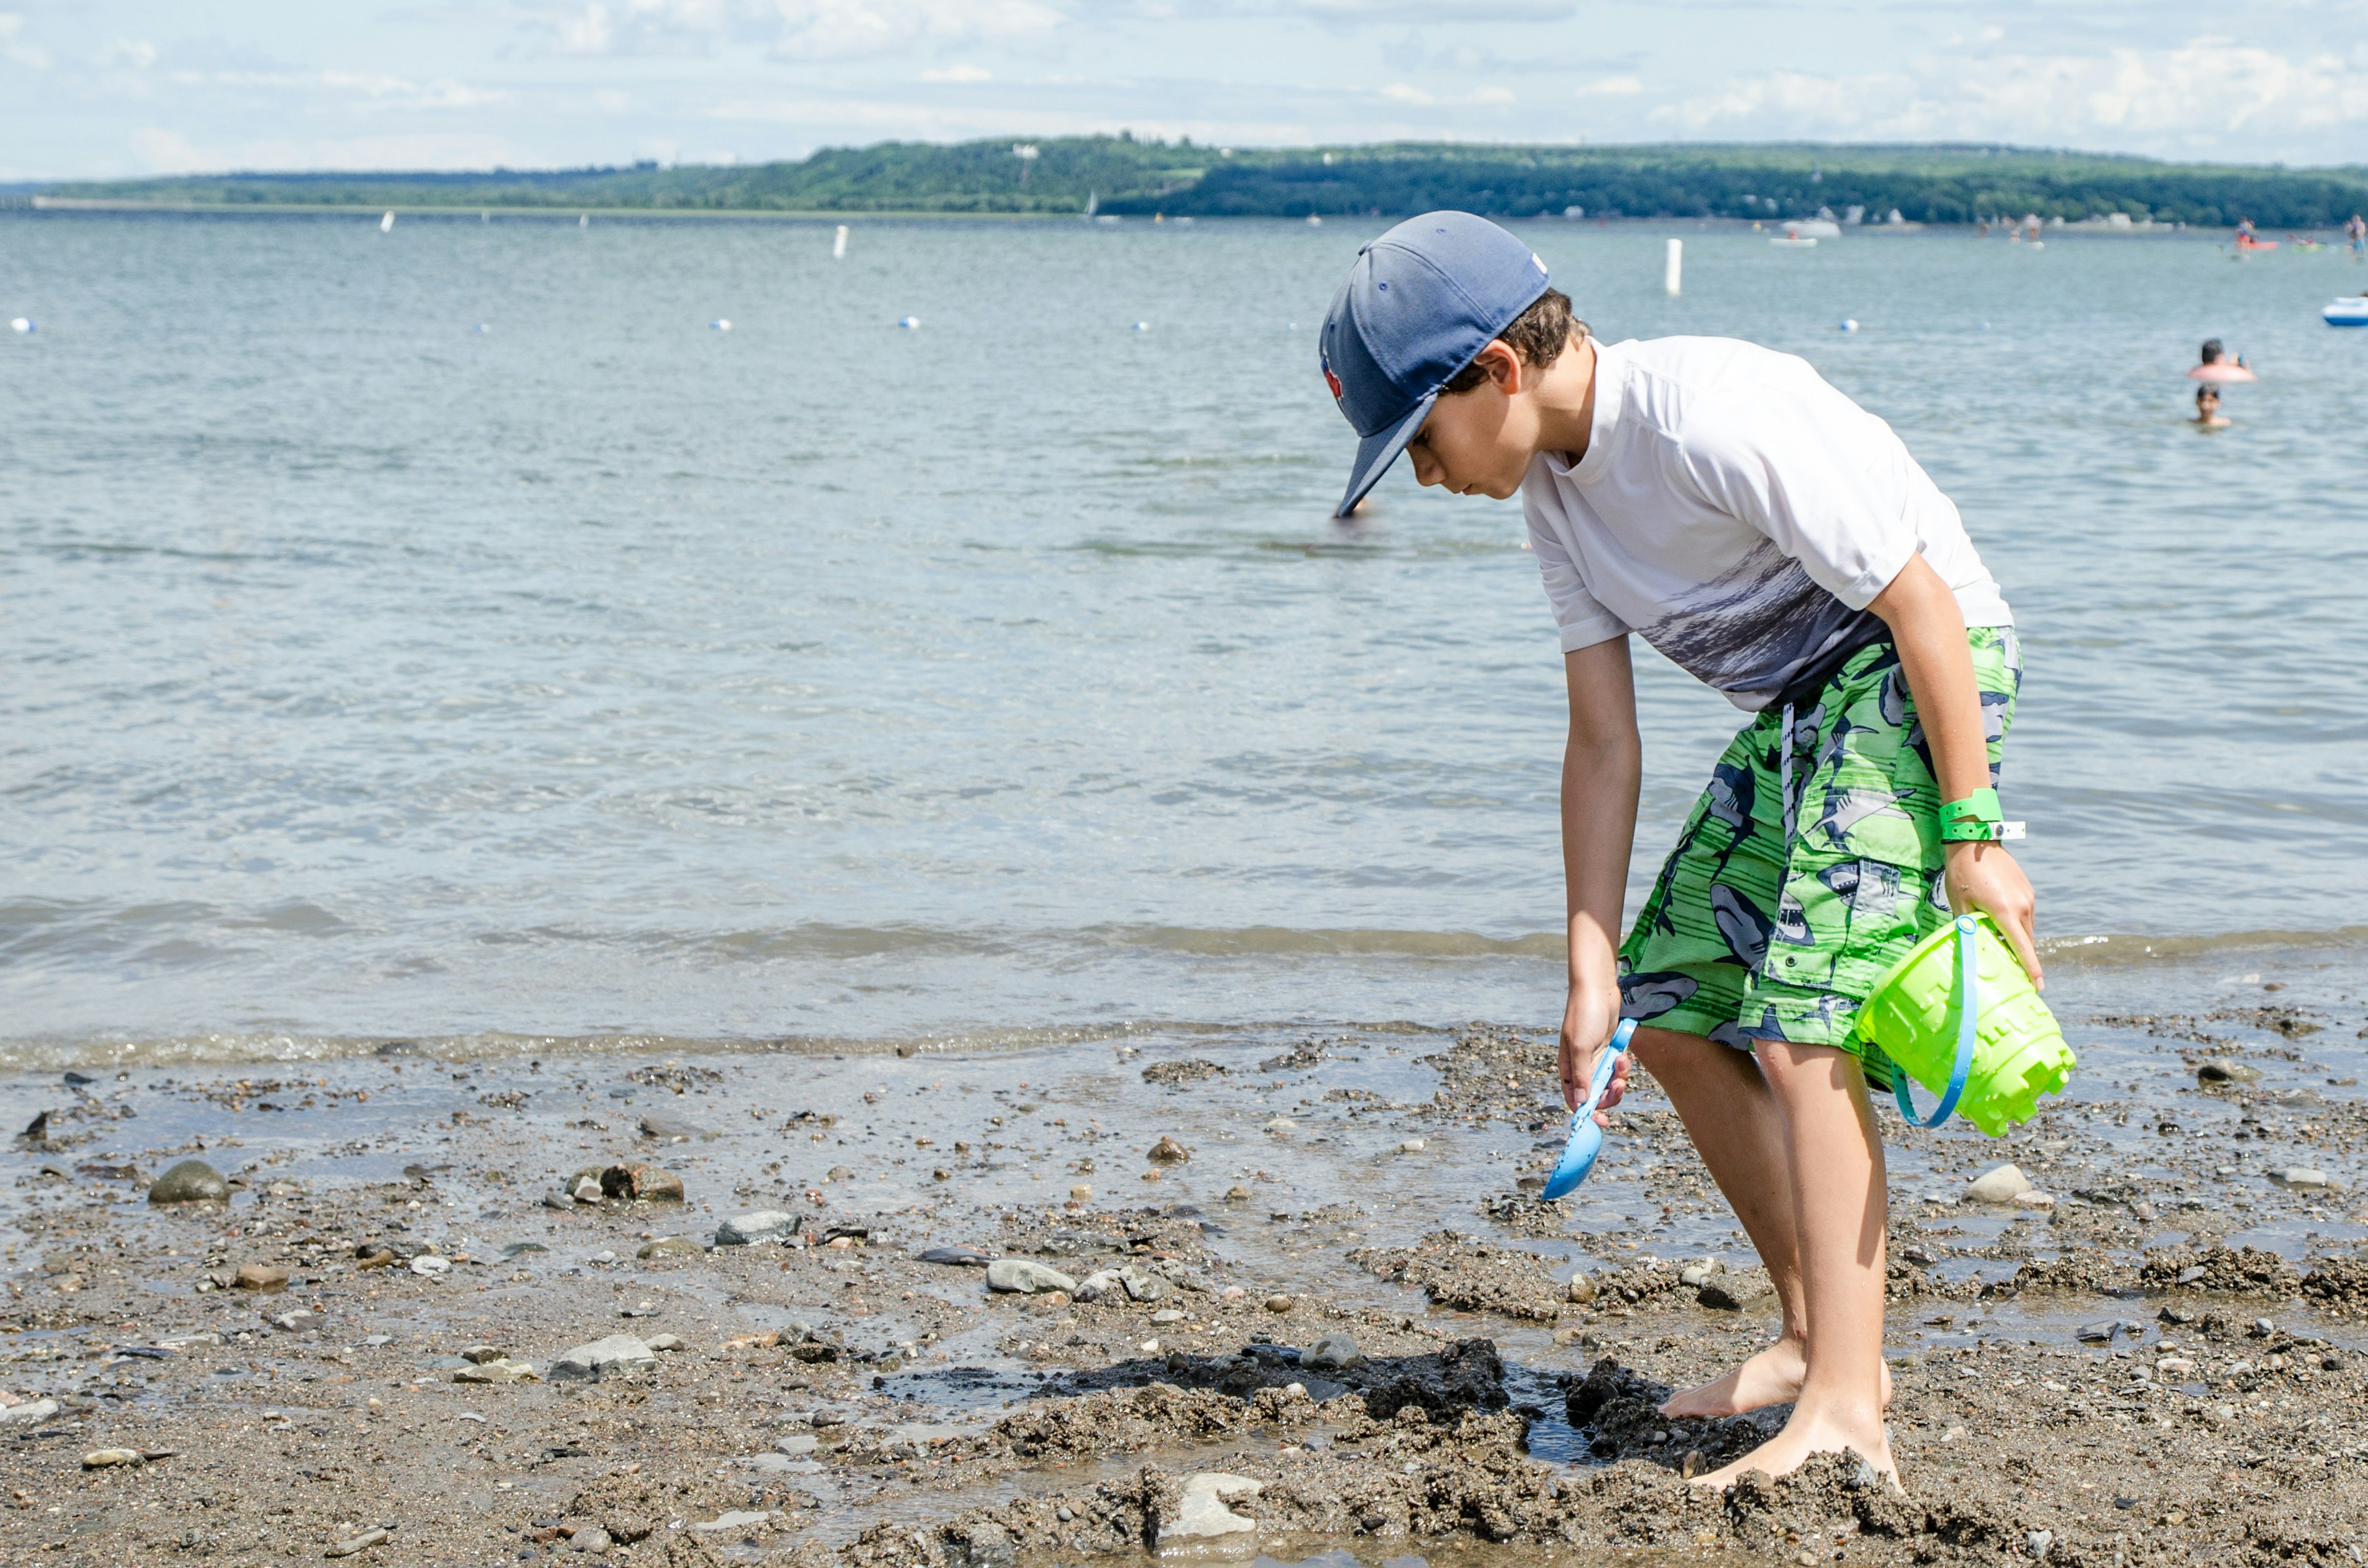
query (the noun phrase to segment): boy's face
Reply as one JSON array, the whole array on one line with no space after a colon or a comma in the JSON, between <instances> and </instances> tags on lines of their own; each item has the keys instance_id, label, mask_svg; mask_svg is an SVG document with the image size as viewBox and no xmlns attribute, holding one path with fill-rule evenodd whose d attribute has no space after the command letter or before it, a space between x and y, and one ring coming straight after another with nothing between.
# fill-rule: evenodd
<instances>
[{"instance_id":1,"label":"boy's face","mask_svg":"<svg viewBox=\"0 0 2368 1568\"><path fill-rule=\"evenodd\" d=\"M1488 379L1466 392L1440 396L1416 439L1405 449L1419 483L1463 494L1482 494L1503 500L1517 494L1537 449L1537 421L1528 382L1537 374L1502 340L1491 343L1475 361L1488 370Z\"/></svg>"}]
</instances>

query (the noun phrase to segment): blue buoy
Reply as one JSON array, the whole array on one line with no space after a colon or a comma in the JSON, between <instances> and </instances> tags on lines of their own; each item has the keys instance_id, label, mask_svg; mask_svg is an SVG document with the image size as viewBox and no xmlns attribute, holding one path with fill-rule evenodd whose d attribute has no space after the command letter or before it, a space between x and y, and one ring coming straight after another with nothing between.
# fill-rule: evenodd
<instances>
[{"instance_id":1,"label":"blue buoy","mask_svg":"<svg viewBox=\"0 0 2368 1568\"><path fill-rule=\"evenodd\" d=\"M1859 330L1859 323L1853 318L1844 318L1839 324L1839 330L1847 333L1854 333Z\"/></svg>"},{"instance_id":2,"label":"blue buoy","mask_svg":"<svg viewBox=\"0 0 2368 1568\"><path fill-rule=\"evenodd\" d=\"M728 332L732 329L732 323L726 318L718 318L709 323L711 331Z\"/></svg>"},{"instance_id":3,"label":"blue buoy","mask_svg":"<svg viewBox=\"0 0 2368 1568\"><path fill-rule=\"evenodd\" d=\"M1133 324L1132 330L1138 333L1146 333L1149 328L1147 322L1138 321Z\"/></svg>"},{"instance_id":4,"label":"blue buoy","mask_svg":"<svg viewBox=\"0 0 2368 1568\"><path fill-rule=\"evenodd\" d=\"M917 316L908 315L900 319L896 324L902 329L910 330L917 330L922 324Z\"/></svg>"}]
</instances>

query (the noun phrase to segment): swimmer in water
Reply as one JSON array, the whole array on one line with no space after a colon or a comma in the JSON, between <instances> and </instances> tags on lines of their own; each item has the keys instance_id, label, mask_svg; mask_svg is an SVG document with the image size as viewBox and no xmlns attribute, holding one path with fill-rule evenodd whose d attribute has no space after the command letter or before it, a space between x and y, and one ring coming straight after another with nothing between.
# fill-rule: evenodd
<instances>
[{"instance_id":1,"label":"swimmer in water","mask_svg":"<svg viewBox=\"0 0 2368 1568\"><path fill-rule=\"evenodd\" d=\"M2345 233L2355 259L2368 254L2368 218L2355 212L2346 224Z\"/></svg>"},{"instance_id":2,"label":"swimmer in water","mask_svg":"<svg viewBox=\"0 0 2368 1568\"><path fill-rule=\"evenodd\" d=\"M2233 424L2231 420L2220 414L2220 396L2215 388L2207 384L2198 388L2195 395L2196 414L2191 422L2202 428L2212 429L2225 428Z\"/></svg>"}]
</instances>

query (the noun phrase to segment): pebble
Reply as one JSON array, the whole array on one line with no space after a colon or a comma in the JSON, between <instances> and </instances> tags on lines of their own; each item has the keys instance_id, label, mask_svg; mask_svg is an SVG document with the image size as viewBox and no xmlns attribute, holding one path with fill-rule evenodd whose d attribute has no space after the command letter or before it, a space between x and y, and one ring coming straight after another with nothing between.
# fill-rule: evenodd
<instances>
[{"instance_id":1,"label":"pebble","mask_svg":"<svg viewBox=\"0 0 2368 1568\"><path fill-rule=\"evenodd\" d=\"M1288 1118L1277 1117L1263 1124L1263 1131L1269 1134L1280 1136L1289 1134L1296 1130L1296 1122Z\"/></svg>"},{"instance_id":2,"label":"pebble","mask_svg":"<svg viewBox=\"0 0 2368 1568\"><path fill-rule=\"evenodd\" d=\"M649 1369L655 1365L655 1356L646 1343L629 1335L615 1335L573 1348L551 1364L551 1376L554 1379L603 1378L612 1373Z\"/></svg>"},{"instance_id":3,"label":"pebble","mask_svg":"<svg viewBox=\"0 0 2368 1568\"><path fill-rule=\"evenodd\" d=\"M1722 1274L1706 1280L1697 1291L1697 1303L1707 1308L1723 1311L1740 1311L1773 1293L1774 1287L1763 1269L1755 1267L1733 1273Z\"/></svg>"},{"instance_id":4,"label":"pebble","mask_svg":"<svg viewBox=\"0 0 2368 1568\"><path fill-rule=\"evenodd\" d=\"M2076 1338L2082 1343L2100 1344L2110 1344L2130 1326L2117 1321L2106 1321L2081 1325L2076 1332Z\"/></svg>"},{"instance_id":5,"label":"pebble","mask_svg":"<svg viewBox=\"0 0 2368 1568\"><path fill-rule=\"evenodd\" d=\"M2037 1190L2028 1190L2018 1194L2013 1198L2012 1202L2019 1207L2044 1210L2053 1209L2057 1201L2052 1195Z\"/></svg>"},{"instance_id":6,"label":"pebble","mask_svg":"<svg viewBox=\"0 0 2368 1568\"><path fill-rule=\"evenodd\" d=\"M1093 1199L1094 1190L1090 1184L1080 1183L1072 1186L1069 1191L1069 1200L1081 1206L1090 1203Z\"/></svg>"},{"instance_id":7,"label":"pebble","mask_svg":"<svg viewBox=\"0 0 2368 1568\"><path fill-rule=\"evenodd\" d=\"M505 1356L497 1355L488 1359L455 1369L452 1381L458 1384L484 1384L497 1385L542 1381L530 1364L513 1360Z\"/></svg>"},{"instance_id":8,"label":"pebble","mask_svg":"<svg viewBox=\"0 0 2368 1568\"><path fill-rule=\"evenodd\" d=\"M774 1444L775 1449L782 1454L793 1457L804 1457L813 1454L819 1447L819 1438L811 1435L798 1434L780 1437Z\"/></svg>"},{"instance_id":9,"label":"pebble","mask_svg":"<svg viewBox=\"0 0 2368 1568\"><path fill-rule=\"evenodd\" d=\"M604 1528L595 1526L578 1529L569 1543L571 1550L579 1552L600 1553L609 1551L613 1545L611 1538Z\"/></svg>"},{"instance_id":10,"label":"pebble","mask_svg":"<svg viewBox=\"0 0 2368 1568\"><path fill-rule=\"evenodd\" d=\"M327 1548L324 1556L335 1558L355 1554L370 1547L384 1543L392 1539L392 1531L382 1526L336 1542Z\"/></svg>"},{"instance_id":11,"label":"pebble","mask_svg":"<svg viewBox=\"0 0 2368 1568\"><path fill-rule=\"evenodd\" d=\"M1724 1264L1715 1258L1704 1258L1681 1268L1679 1275L1680 1283L1690 1288L1699 1288L1713 1277L1724 1271Z\"/></svg>"},{"instance_id":12,"label":"pebble","mask_svg":"<svg viewBox=\"0 0 2368 1568\"><path fill-rule=\"evenodd\" d=\"M704 1250L696 1241L685 1236L670 1235L656 1238L637 1249L636 1257L642 1259L680 1256L702 1256Z\"/></svg>"},{"instance_id":13,"label":"pebble","mask_svg":"<svg viewBox=\"0 0 2368 1568\"><path fill-rule=\"evenodd\" d=\"M139 1449L111 1448L88 1451L82 1457L82 1466L85 1470L133 1465L142 1462L143 1456Z\"/></svg>"},{"instance_id":14,"label":"pebble","mask_svg":"<svg viewBox=\"0 0 2368 1568\"><path fill-rule=\"evenodd\" d=\"M1224 1288L1219 1293L1220 1300L1225 1301L1238 1301L1246 1299L1247 1295L1247 1288L1237 1285L1230 1285Z\"/></svg>"},{"instance_id":15,"label":"pebble","mask_svg":"<svg viewBox=\"0 0 2368 1568\"><path fill-rule=\"evenodd\" d=\"M926 1263L959 1267L985 1267L993 1261L991 1256L978 1248L963 1245L942 1245L927 1248L918 1255L918 1260Z\"/></svg>"},{"instance_id":16,"label":"pebble","mask_svg":"<svg viewBox=\"0 0 2368 1568\"><path fill-rule=\"evenodd\" d=\"M732 1217L720 1223L714 1235L717 1246L736 1246L784 1240L797 1232L802 1222L799 1216L782 1210L757 1210Z\"/></svg>"},{"instance_id":17,"label":"pebble","mask_svg":"<svg viewBox=\"0 0 2368 1568\"><path fill-rule=\"evenodd\" d=\"M1069 1276L1046 1265L1025 1259L1001 1258L987 1265L986 1282L989 1290L1001 1292L1033 1294L1058 1291L1075 1294L1079 1289L1077 1282Z\"/></svg>"},{"instance_id":18,"label":"pebble","mask_svg":"<svg viewBox=\"0 0 2368 1568\"><path fill-rule=\"evenodd\" d=\"M1188 1162L1191 1157L1191 1152L1171 1135L1163 1135L1148 1153L1148 1158L1158 1164L1178 1164Z\"/></svg>"},{"instance_id":19,"label":"pebble","mask_svg":"<svg viewBox=\"0 0 2368 1568\"><path fill-rule=\"evenodd\" d=\"M659 1113L655 1113L641 1119L640 1130L645 1136L672 1142L684 1142L707 1136L707 1131L682 1119Z\"/></svg>"},{"instance_id":20,"label":"pebble","mask_svg":"<svg viewBox=\"0 0 2368 1568\"><path fill-rule=\"evenodd\" d=\"M2052 1549L2055 1540L2052 1531L2043 1529L2029 1531L2026 1537L2026 1544L2030 1556L2036 1560L2044 1561Z\"/></svg>"},{"instance_id":21,"label":"pebble","mask_svg":"<svg viewBox=\"0 0 2368 1568\"><path fill-rule=\"evenodd\" d=\"M2009 1204L2021 1194L2032 1189L2032 1184L2015 1165L2009 1164L1994 1167L1967 1184L1964 1196L1966 1201L1987 1204Z\"/></svg>"},{"instance_id":22,"label":"pebble","mask_svg":"<svg viewBox=\"0 0 2368 1568\"><path fill-rule=\"evenodd\" d=\"M1303 1368L1320 1370L1345 1369L1361 1365L1365 1358L1353 1337L1344 1334L1330 1334L1323 1336L1302 1357L1300 1364Z\"/></svg>"},{"instance_id":23,"label":"pebble","mask_svg":"<svg viewBox=\"0 0 2368 1568\"><path fill-rule=\"evenodd\" d=\"M430 1254L423 1254L410 1260L409 1268L416 1275L426 1278L438 1277L449 1272L452 1265L448 1259Z\"/></svg>"},{"instance_id":24,"label":"pebble","mask_svg":"<svg viewBox=\"0 0 2368 1568\"><path fill-rule=\"evenodd\" d=\"M1251 1189L1246 1186L1236 1185L1228 1188L1224 1196L1227 1201L1239 1202L1249 1200L1254 1195Z\"/></svg>"},{"instance_id":25,"label":"pebble","mask_svg":"<svg viewBox=\"0 0 2368 1568\"><path fill-rule=\"evenodd\" d=\"M299 1308L269 1318L273 1325L286 1332L315 1332L326 1323L325 1315L308 1309Z\"/></svg>"},{"instance_id":26,"label":"pebble","mask_svg":"<svg viewBox=\"0 0 2368 1568\"><path fill-rule=\"evenodd\" d=\"M1426 1144L1424 1139L1416 1138L1402 1141L1397 1146L1397 1153L1404 1154L1419 1153L1425 1152Z\"/></svg>"},{"instance_id":27,"label":"pebble","mask_svg":"<svg viewBox=\"0 0 2368 1568\"><path fill-rule=\"evenodd\" d=\"M148 1190L147 1200L153 1204L173 1204L199 1201L227 1201L229 1190L225 1178L211 1165L200 1160L189 1159L177 1163L160 1176Z\"/></svg>"},{"instance_id":28,"label":"pebble","mask_svg":"<svg viewBox=\"0 0 2368 1568\"><path fill-rule=\"evenodd\" d=\"M609 1198L649 1201L684 1202L685 1191L680 1178L656 1166L645 1164L613 1165L601 1172L599 1181L602 1195Z\"/></svg>"},{"instance_id":29,"label":"pebble","mask_svg":"<svg viewBox=\"0 0 2368 1568\"><path fill-rule=\"evenodd\" d=\"M568 1191L575 1203L597 1203L602 1201L604 1195L598 1175L587 1175L577 1177Z\"/></svg>"},{"instance_id":30,"label":"pebble","mask_svg":"<svg viewBox=\"0 0 2368 1568\"><path fill-rule=\"evenodd\" d=\"M1182 1310L1171 1308L1158 1310L1152 1314L1151 1321L1156 1324L1166 1324L1183 1321L1187 1315Z\"/></svg>"},{"instance_id":31,"label":"pebble","mask_svg":"<svg viewBox=\"0 0 2368 1568\"><path fill-rule=\"evenodd\" d=\"M2204 1084L2226 1083L2248 1083L2260 1080L2263 1074L2258 1069L2244 1063L2220 1060L2203 1062L2197 1069L2198 1080Z\"/></svg>"},{"instance_id":32,"label":"pebble","mask_svg":"<svg viewBox=\"0 0 2368 1568\"><path fill-rule=\"evenodd\" d=\"M2274 1175L2273 1179L2289 1188L2299 1189L2325 1189L2332 1184L2325 1171L2316 1168L2296 1166L2287 1168Z\"/></svg>"},{"instance_id":33,"label":"pebble","mask_svg":"<svg viewBox=\"0 0 2368 1568\"><path fill-rule=\"evenodd\" d=\"M1198 1472L1184 1480L1173 1518L1160 1520L1157 1535L1162 1541L1212 1539L1237 1533L1256 1533L1256 1521L1234 1513L1225 1505L1239 1498L1258 1495L1263 1489L1262 1483L1247 1477L1222 1472Z\"/></svg>"},{"instance_id":34,"label":"pebble","mask_svg":"<svg viewBox=\"0 0 2368 1568\"><path fill-rule=\"evenodd\" d=\"M1566 1286L1566 1294L1568 1301L1583 1304L1592 1302L1598 1294L1598 1288L1592 1278L1582 1271L1573 1276Z\"/></svg>"},{"instance_id":35,"label":"pebble","mask_svg":"<svg viewBox=\"0 0 2368 1568\"><path fill-rule=\"evenodd\" d=\"M507 1358L507 1352L490 1344L475 1344L464 1347L460 1353L461 1359L472 1365L481 1365Z\"/></svg>"},{"instance_id":36,"label":"pebble","mask_svg":"<svg viewBox=\"0 0 2368 1568\"><path fill-rule=\"evenodd\" d=\"M58 1413L62 1407L54 1399L43 1398L0 1409L0 1427L36 1424Z\"/></svg>"},{"instance_id":37,"label":"pebble","mask_svg":"<svg viewBox=\"0 0 2368 1568\"><path fill-rule=\"evenodd\" d=\"M285 1288L290 1278L289 1269L276 1266L250 1264L241 1266L236 1271L234 1283L237 1289L256 1290L274 1290Z\"/></svg>"},{"instance_id":38,"label":"pebble","mask_svg":"<svg viewBox=\"0 0 2368 1568\"><path fill-rule=\"evenodd\" d=\"M541 1200L544 1207L559 1210L573 1210L576 1205L575 1199L566 1191L554 1191L544 1196Z\"/></svg>"},{"instance_id":39,"label":"pebble","mask_svg":"<svg viewBox=\"0 0 2368 1568\"><path fill-rule=\"evenodd\" d=\"M683 1352L688 1348L687 1343L677 1335L666 1333L652 1336L644 1342L652 1352L660 1354Z\"/></svg>"},{"instance_id":40,"label":"pebble","mask_svg":"<svg viewBox=\"0 0 2368 1568\"><path fill-rule=\"evenodd\" d=\"M1292 1311L1294 1304L1292 1300L1288 1294L1275 1294L1267 1298L1264 1302L1265 1309L1270 1312L1286 1313Z\"/></svg>"}]
</instances>

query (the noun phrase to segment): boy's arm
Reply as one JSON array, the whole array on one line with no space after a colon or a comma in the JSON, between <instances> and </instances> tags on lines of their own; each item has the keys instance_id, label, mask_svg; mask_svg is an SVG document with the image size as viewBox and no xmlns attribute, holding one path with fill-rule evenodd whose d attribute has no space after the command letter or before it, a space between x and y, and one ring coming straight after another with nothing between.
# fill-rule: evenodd
<instances>
[{"instance_id":1,"label":"boy's arm","mask_svg":"<svg viewBox=\"0 0 2368 1568\"><path fill-rule=\"evenodd\" d=\"M1642 775L1629 642L1623 635L1565 654L1570 722L1561 783L1561 811L1569 959L1567 1004L1561 1028L1559 1068L1567 1107L1576 1109L1595 1068L1596 1055L1616 1026L1620 1006L1615 960ZM1603 1104L1616 1104L1624 1087L1627 1063L1622 1061Z\"/></svg>"},{"instance_id":2,"label":"boy's arm","mask_svg":"<svg viewBox=\"0 0 2368 1568\"><path fill-rule=\"evenodd\" d=\"M1868 608L1890 627L1927 740L1943 803L1961 801L1990 784L1986 731L1965 629L1953 593L1920 554L1916 554ZM1998 842L1952 842L1946 846L1945 884L1952 910L1980 909L1991 914L2036 985L2045 984L2035 946L2033 891L2013 858Z\"/></svg>"}]
</instances>

